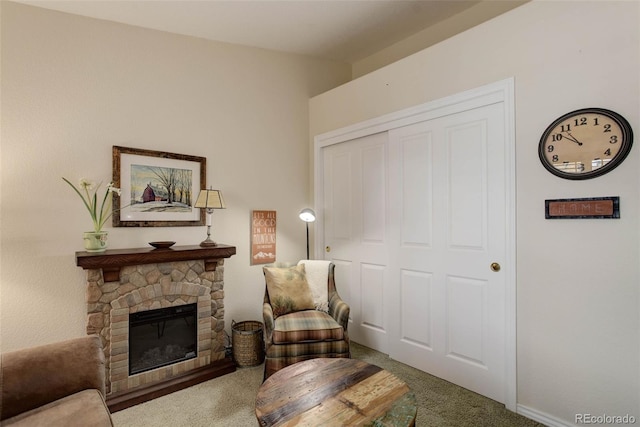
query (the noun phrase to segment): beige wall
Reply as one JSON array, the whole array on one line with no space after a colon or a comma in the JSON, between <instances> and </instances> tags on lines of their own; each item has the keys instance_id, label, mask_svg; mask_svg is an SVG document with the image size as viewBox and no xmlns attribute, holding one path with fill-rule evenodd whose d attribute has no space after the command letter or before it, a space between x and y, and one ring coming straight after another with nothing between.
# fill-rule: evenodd
<instances>
[{"instance_id":1,"label":"beige wall","mask_svg":"<svg viewBox=\"0 0 640 427\"><path fill-rule=\"evenodd\" d=\"M488 1L478 2L471 7L442 21L373 54L353 63L353 78L359 77L383 67L435 44L465 30L488 20L498 15L521 5L530 0L502 0L498 1Z\"/></svg>"},{"instance_id":2,"label":"beige wall","mask_svg":"<svg viewBox=\"0 0 640 427\"><path fill-rule=\"evenodd\" d=\"M575 414L614 415L630 414L640 419L639 236L640 203L638 189L640 114L640 2L542 2L534 1L409 57L310 100L311 137L378 116L514 76L515 80L517 203L517 399L520 411L529 411L551 424L575 423ZM627 118L636 132L636 143L624 164L606 176L584 181L569 181L554 177L541 166L537 153L538 140L549 123L566 112L583 107L612 108ZM620 195L621 220L544 220L544 199Z\"/></svg>"},{"instance_id":3,"label":"beige wall","mask_svg":"<svg viewBox=\"0 0 640 427\"><path fill-rule=\"evenodd\" d=\"M237 254L225 262L225 308L228 332L232 320L260 320L264 285L261 267L249 265L249 216L253 208L278 211L278 261L296 261L306 255L304 224L297 217L298 210L311 204L308 189L308 99L350 79L350 65L218 43L65 14L3 1L1 5L2 43L1 177L0 340L3 351L84 335L86 314L84 271L75 266L74 252L82 249L82 232L91 229L90 219L80 200L62 180L63 176L75 181L82 177L110 181L112 169L111 146L116 145L207 157L207 183L222 190L229 209L214 212L213 239L237 247ZM108 228L111 248L144 247L153 240L175 240L178 245L197 244L206 237L206 227L152 228Z\"/></svg>"}]
</instances>

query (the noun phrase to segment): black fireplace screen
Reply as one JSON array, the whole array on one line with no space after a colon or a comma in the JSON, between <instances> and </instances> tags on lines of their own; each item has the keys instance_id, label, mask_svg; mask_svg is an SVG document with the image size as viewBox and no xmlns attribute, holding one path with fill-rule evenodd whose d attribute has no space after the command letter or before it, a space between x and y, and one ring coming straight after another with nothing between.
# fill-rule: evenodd
<instances>
[{"instance_id":1,"label":"black fireplace screen","mask_svg":"<svg viewBox=\"0 0 640 427\"><path fill-rule=\"evenodd\" d=\"M133 313L129 316L129 374L131 375L197 357L197 309L195 304L191 304Z\"/></svg>"}]
</instances>

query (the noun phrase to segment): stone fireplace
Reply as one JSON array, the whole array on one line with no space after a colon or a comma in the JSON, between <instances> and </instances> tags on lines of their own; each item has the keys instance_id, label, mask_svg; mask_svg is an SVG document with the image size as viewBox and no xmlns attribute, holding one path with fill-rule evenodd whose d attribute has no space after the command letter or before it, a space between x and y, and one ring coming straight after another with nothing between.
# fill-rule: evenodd
<instances>
[{"instance_id":1,"label":"stone fireplace","mask_svg":"<svg viewBox=\"0 0 640 427\"><path fill-rule=\"evenodd\" d=\"M152 249L111 250L101 253L76 252L76 264L86 270L87 284L86 300L87 304L87 334L98 334L102 340L106 361L107 403L112 412L233 371L235 366L225 353L224 310L224 259L235 254L235 247L219 245L215 247L184 246L167 249ZM194 357L135 374L130 374L129 358L130 318L132 314L163 308L187 306L195 303L197 353Z\"/></svg>"}]
</instances>

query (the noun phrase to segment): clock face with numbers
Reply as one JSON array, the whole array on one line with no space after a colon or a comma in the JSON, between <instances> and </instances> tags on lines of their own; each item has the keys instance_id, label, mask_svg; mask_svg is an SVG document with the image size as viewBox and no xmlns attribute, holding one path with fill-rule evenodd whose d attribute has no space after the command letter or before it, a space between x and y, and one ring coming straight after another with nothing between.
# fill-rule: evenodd
<instances>
[{"instance_id":1,"label":"clock face with numbers","mask_svg":"<svg viewBox=\"0 0 640 427\"><path fill-rule=\"evenodd\" d=\"M609 110L598 108L587 108L570 112L560 117L550 124L541 137L539 144L539 156L542 163L547 170L553 174L562 178L576 180L588 179L602 175L614 169L626 158L632 146L633 134L629 123L621 115Z\"/></svg>"}]
</instances>

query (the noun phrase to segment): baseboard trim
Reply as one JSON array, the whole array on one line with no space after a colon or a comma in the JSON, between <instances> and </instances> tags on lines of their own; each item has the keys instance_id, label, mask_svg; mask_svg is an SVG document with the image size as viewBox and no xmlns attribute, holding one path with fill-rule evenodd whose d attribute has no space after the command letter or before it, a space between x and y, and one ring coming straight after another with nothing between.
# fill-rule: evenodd
<instances>
[{"instance_id":1,"label":"baseboard trim","mask_svg":"<svg viewBox=\"0 0 640 427\"><path fill-rule=\"evenodd\" d=\"M236 371L236 364L229 358L225 358L209 365L166 380L161 382L135 388L122 393L115 393L107 395L106 402L111 413L116 412L127 408L174 392L194 385Z\"/></svg>"},{"instance_id":2,"label":"baseboard trim","mask_svg":"<svg viewBox=\"0 0 640 427\"><path fill-rule=\"evenodd\" d=\"M529 407L522 405L518 404L516 412L519 414L550 427L572 427L576 425L560 419L553 416Z\"/></svg>"}]
</instances>

